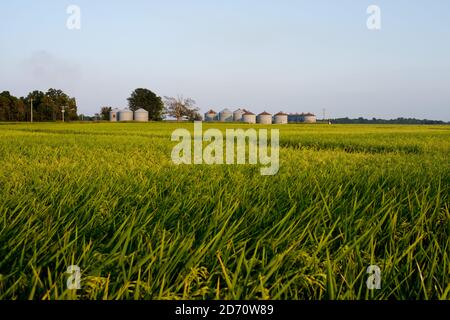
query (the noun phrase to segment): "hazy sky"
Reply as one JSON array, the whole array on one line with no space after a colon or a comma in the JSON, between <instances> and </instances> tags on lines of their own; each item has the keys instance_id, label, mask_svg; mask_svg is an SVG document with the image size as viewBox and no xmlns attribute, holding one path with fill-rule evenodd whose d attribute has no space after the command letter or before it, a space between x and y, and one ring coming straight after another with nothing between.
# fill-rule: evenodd
<instances>
[{"instance_id":1,"label":"hazy sky","mask_svg":"<svg viewBox=\"0 0 450 320\"><path fill-rule=\"evenodd\" d=\"M328 117L415 117L450 121L450 0L341 0L279 1L243 0L210 1L190 0L177 1L35 0L0 1L0 91L7 90L20 97L33 89L46 90L50 87L59 88L77 98L80 113L93 114L103 106L124 107L132 89L145 86L160 95L193 97L202 110L244 107L256 112L264 111L313 112L322 117L322 109L326 108ZM368 31L366 9L373 3L381 8L381 31ZM67 30L68 5L78 5L81 9L81 30Z\"/></svg>"}]
</instances>

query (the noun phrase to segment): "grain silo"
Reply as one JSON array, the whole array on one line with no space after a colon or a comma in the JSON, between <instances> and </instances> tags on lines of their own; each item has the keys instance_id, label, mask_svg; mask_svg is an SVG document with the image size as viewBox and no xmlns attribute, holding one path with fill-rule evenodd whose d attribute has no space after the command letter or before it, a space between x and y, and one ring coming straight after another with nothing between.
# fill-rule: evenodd
<instances>
[{"instance_id":1,"label":"grain silo","mask_svg":"<svg viewBox=\"0 0 450 320\"><path fill-rule=\"evenodd\" d=\"M110 121L113 122L117 122L118 118L119 109L115 108L110 111Z\"/></svg>"},{"instance_id":2,"label":"grain silo","mask_svg":"<svg viewBox=\"0 0 450 320\"><path fill-rule=\"evenodd\" d=\"M217 119L217 113L213 110L212 109L210 110L206 113L205 114L205 121L216 121Z\"/></svg>"},{"instance_id":3,"label":"grain silo","mask_svg":"<svg viewBox=\"0 0 450 320\"><path fill-rule=\"evenodd\" d=\"M223 109L219 114L219 121L224 122L229 122L233 121L233 113L228 109Z\"/></svg>"},{"instance_id":4,"label":"grain silo","mask_svg":"<svg viewBox=\"0 0 450 320\"><path fill-rule=\"evenodd\" d=\"M292 114L294 113L292 113L288 115L288 123L296 123L303 122L303 115L298 113Z\"/></svg>"},{"instance_id":5,"label":"grain silo","mask_svg":"<svg viewBox=\"0 0 450 320\"><path fill-rule=\"evenodd\" d=\"M253 124L256 123L256 115L253 113L249 111L246 111L243 115L242 122L247 123Z\"/></svg>"},{"instance_id":6,"label":"grain silo","mask_svg":"<svg viewBox=\"0 0 450 320\"><path fill-rule=\"evenodd\" d=\"M258 123L263 124L272 124L272 115L270 114L265 111L259 114L257 119Z\"/></svg>"},{"instance_id":7,"label":"grain silo","mask_svg":"<svg viewBox=\"0 0 450 320\"><path fill-rule=\"evenodd\" d=\"M303 115L303 121L306 123L316 123L317 120L315 115L311 113L307 113Z\"/></svg>"},{"instance_id":8,"label":"grain silo","mask_svg":"<svg viewBox=\"0 0 450 320\"><path fill-rule=\"evenodd\" d=\"M133 121L133 113L130 109L126 108L124 109L119 111L118 114L118 120L122 122L123 121Z\"/></svg>"},{"instance_id":9,"label":"grain silo","mask_svg":"<svg viewBox=\"0 0 450 320\"><path fill-rule=\"evenodd\" d=\"M274 119L274 123L277 124L287 124L288 122L288 114L282 112L278 112L280 113L275 114Z\"/></svg>"},{"instance_id":10,"label":"grain silo","mask_svg":"<svg viewBox=\"0 0 450 320\"><path fill-rule=\"evenodd\" d=\"M148 111L142 108L140 108L134 112L134 120L138 122L148 122L149 120L149 115Z\"/></svg>"},{"instance_id":11,"label":"grain silo","mask_svg":"<svg viewBox=\"0 0 450 320\"><path fill-rule=\"evenodd\" d=\"M236 122L241 122L246 111L241 109L237 109L237 110L233 112L233 120Z\"/></svg>"}]
</instances>

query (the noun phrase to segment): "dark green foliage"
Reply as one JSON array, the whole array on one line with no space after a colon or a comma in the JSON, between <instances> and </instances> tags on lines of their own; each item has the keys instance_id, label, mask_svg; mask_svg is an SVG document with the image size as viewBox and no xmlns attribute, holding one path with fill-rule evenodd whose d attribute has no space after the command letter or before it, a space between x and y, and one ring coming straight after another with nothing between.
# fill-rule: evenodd
<instances>
[{"instance_id":1,"label":"dark green foliage","mask_svg":"<svg viewBox=\"0 0 450 320\"><path fill-rule=\"evenodd\" d=\"M154 93L150 90L142 88L138 88L132 92L131 96L128 98L128 102L130 110L134 111L140 108L142 108L149 112L149 120L154 121L161 121L163 118L164 105L161 98Z\"/></svg>"},{"instance_id":2,"label":"dark green foliage","mask_svg":"<svg viewBox=\"0 0 450 320\"><path fill-rule=\"evenodd\" d=\"M5 92L0 93L0 121L23 121L27 118L26 109L25 105L23 101L11 95L8 91L3 91Z\"/></svg>"},{"instance_id":3,"label":"dark green foliage","mask_svg":"<svg viewBox=\"0 0 450 320\"><path fill-rule=\"evenodd\" d=\"M102 120L106 121L110 119L110 113L112 109L111 107L102 107L100 112L101 120Z\"/></svg>"},{"instance_id":4,"label":"dark green foliage","mask_svg":"<svg viewBox=\"0 0 450 320\"><path fill-rule=\"evenodd\" d=\"M352 119L348 118L343 118L331 119L332 123L337 124L422 124L427 125L444 124L447 122L436 120L420 119L410 118L406 118L388 119L390 120L384 119L378 119L374 118L370 119L366 119L361 117L356 119Z\"/></svg>"},{"instance_id":5,"label":"dark green foliage","mask_svg":"<svg viewBox=\"0 0 450 320\"><path fill-rule=\"evenodd\" d=\"M69 121L78 120L76 100L70 97L61 90L54 89L50 89L45 93L38 91L34 91L28 94L27 97L21 97L20 99L10 95L7 91L0 93L0 121L31 121L31 101L33 104L33 121L58 121L62 120L62 107L65 111L65 121Z\"/></svg>"}]
</instances>

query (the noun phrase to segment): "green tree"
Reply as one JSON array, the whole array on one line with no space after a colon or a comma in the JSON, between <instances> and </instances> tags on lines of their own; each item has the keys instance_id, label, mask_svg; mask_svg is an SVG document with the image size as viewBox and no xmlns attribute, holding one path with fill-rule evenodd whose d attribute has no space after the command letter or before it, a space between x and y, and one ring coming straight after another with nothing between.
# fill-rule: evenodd
<instances>
[{"instance_id":1,"label":"green tree","mask_svg":"<svg viewBox=\"0 0 450 320\"><path fill-rule=\"evenodd\" d=\"M22 100L16 97L11 95L9 91L5 91L0 94L0 121L24 121L26 118L26 112L25 105Z\"/></svg>"},{"instance_id":2,"label":"green tree","mask_svg":"<svg viewBox=\"0 0 450 320\"><path fill-rule=\"evenodd\" d=\"M110 114L110 113L112 110L112 108L110 107L102 107L100 113L102 120L109 120Z\"/></svg>"},{"instance_id":3,"label":"green tree","mask_svg":"<svg viewBox=\"0 0 450 320\"><path fill-rule=\"evenodd\" d=\"M51 119L55 121L58 120L62 120L62 111L64 107L65 113L65 119L70 120L77 120L77 113L76 100L70 97L65 93L61 90L50 88L45 95L45 100L47 108L51 111L52 117Z\"/></svg>"},{"instance_id":4,"label":"green tree","mask_svg":"<svg viewBox=\"0 0 450 320\"><path fill-rule=\"evenodd\" d=\"M0 121L10 121L10 93L7 91L3 91L5 92L0 93Z\"/></svg>"},{"instance_id":5,"label":"green tree","mask_svg":"<svg viewBox=\"0 0 450 320\"><path fill-rule=\"evenodd\" d=\"M24 104L22 100L18 98L14 97L12 97L11 102L12 113L13 117L13 121L25 121L27 117L26 113L26 109Z\"/></svg>"},{"instance_id":6,"label":"green tree","mask_svg":"<svg viewBox=\"0 0 450 320\"><path fill-rule=\"evenodd\" d=\"M131 96L128 98L128 102L130 110L135 111L140 108L142 108L149 112L149 119L153 121L161 121L163 118L164 105L161 98L151 91L147 89L142 88L138 88L132 92Z\"/></svg>"},{"instance_id":7,"label":"green tree","mask_svg":"<svg viewBox=\"0 0 450 320\"><path fill-rule=\"evenodd\" d=\"M7 91L0 93L0 121L31 121L31 102L33 102L33 121L54 121L62 119L62 110L64 107L66 120L78 120L76 100L70 97L61 90L50 89L45 93L38 91L34 91L30 93L25 97L18 98L13 96Z\"/></svg>"},{"instance_id":8,"label":"green tree","mask_svg":"<svg viewBox=\"0 0 450 320\"><path fill-rule=\"evenodd\" d=\"M187 113L187 117L189 121L202 121L203 119L202 115L198 112L200 110L197 108L193 109L189 109Z\"/></svg>"},{"instance_id":9,"label":"green tree","mask_svg":"<svg viewBox=\"0 0 450 320\"><path fill-rule=\"evenodd\" d=\"M23 98L22 99L28 111L27 112L29 115L28 120L32 119L31 118L31 100L33 100L33 121L42 121L49 120L51 116L51 110L49 110L44 103L45 93L41 91L36 90L28 94L27 97Z\"/></svg>"}]
</instances>

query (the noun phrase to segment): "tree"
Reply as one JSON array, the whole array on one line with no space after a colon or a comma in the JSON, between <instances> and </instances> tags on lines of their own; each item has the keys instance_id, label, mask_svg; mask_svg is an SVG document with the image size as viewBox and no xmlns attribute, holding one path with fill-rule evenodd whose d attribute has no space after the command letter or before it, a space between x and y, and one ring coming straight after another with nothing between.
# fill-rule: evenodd
<instances>
[{"instance_id":1,"label":"tree","mask_svg":"<svg viewBox=\"0 0 450 320\"><path fill-rule=\"evenodd\" d=\"M25 121L27 117L25 104L23 102L21 99L14 97L12 97L11 101L12 113L14 122L15 121Z\"/></svg>"},{"instance_id":2,"label":"tree","mask_svg":"<svg viewBox=\"0 0 450 320\"><path fill-rule=\"evenodd\" d=\"M11 103L10 99L11 97L10 92L6 91L0 93L0 121L10 121L11 115Z\"/></svg>"},{"instance_id":3,"label":"tree","mask_svg":"<svg viewBox=\"0 0 450 320\"><path fill-rule=\"evenodd\" d=\"M109 120L110 114L110 113L112 110L112 108L110 107L102 107L100 113L102 120Z\"/></svg>"},{"instance_id":4,"label":"tree","mask_svg":"<svg viewBox=\"0 0 450 320\"><path fill-rule=\"evenodd\" d=\"M31 120L31 98L33 101L33 121L42 121L49 120L51 116L51 110L47 110L47 108L44 103L45 93L41 91L36 90L29 93L26 98L25 96L22 100L26 106L28 115L30 115L27 120Z\"/></svg>"},{"instance_id":5,"label":"tree","mask_svg":"<svg viewBox=\"0 0 450 320\"><path fill-rule=\"evenodd\" d=\"M193 109L189 109L187 112L187 117L189 121L202 121L203 119L203 118L199 112L198 113L199 109L197 108Z\"/></svg>"},{"instance_id":6,"label":"tree","mask_svg":"<svg viewBox=\"0 0 450 320\"><path fill-rule=\"evenodd\" d=\"M66 120L78 120L76 100L70 97L61 90L50 89L45 93L38 91L34 91L30 93L25 97L18 98L11 95L9 92L5 91L0 93L0 121L31 121L31 100L33 103L33 121L54 121L62 119L62 110L64 107Z\"/></svg>"},{"instance_id":7,"label":"tree","mask_svg":"<svg viewBox=\"0 0 450 320\"><path fill-rule=\"evenodd\" d=\"M163 117L164 105L161 98L151 91L147 89L142 88L138 88L132 92L131 96L128 98L128 102L130 110L135 111L140 108L142 108L149 112L149 119L153 121L161 121Z\"/></svg>"},{"instance_id":8,"label":"tree","mask_svg":"<svg viewBox=\"0 0 450 320\"><path fill-rule=\"evenodd\" d=\"M25 105L22 100L16 97L11 95L9 91L5 91L0 94L0 121L24 121L26 118L26 110Z\"/></svg>"},{"instance_id":9,"label":"tree","mask_svg":"<svg viewBox=\"0 0 450 320\"><path fill-rule=\"evenodd\" d=\"M195 107L196 101L190 98L183 98L182 96L178 96L178 98L170 97L164 97L164 103L166 107L166 113L170 116L177 119L179 121L184 118L188 119L190 121L201 120L201 115L198 113L199 109Z\"/></svg>"},{"instance_id":10,"label":"tree","mask_svg":"<svg viewBox=\"0 0 450 320\"><path fill-rule=\"evenodd\" d=\"M332 122L335 124L426 124L430 125L443 124L447 124L448 122L436 120L420 119L413 119L415 118L410 119L402 118L392 119L386 120L388 119L376 119L378 118L367 119L360 117L356 119L350 119L348 117L344 118L333 119Z\"/></svg>"},{"instance_id":11,"label":"tree","mask_svg":"<svg viewBox=\"0 0 450 320\"><path fill-rule=\"evenodd\" d=\"M71 98L61 90L54 89L50 88L45 95L45 103L49 112L51 109L52 120L56 121L57 120L62 120L62 110L64 107L65 113L65 119L70 120L78 120L77 111L76 100L73 98Z\"/></svg>"}]
</instances>

